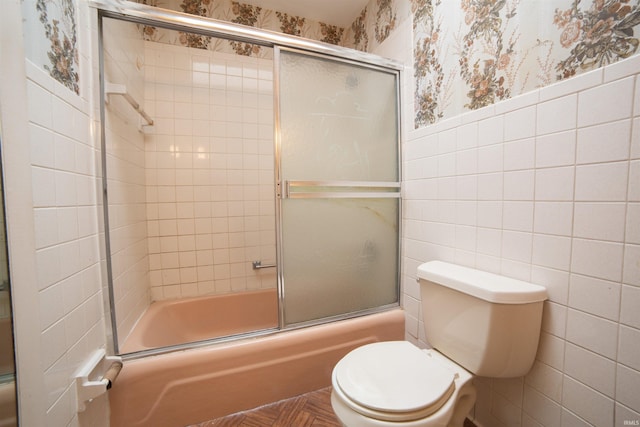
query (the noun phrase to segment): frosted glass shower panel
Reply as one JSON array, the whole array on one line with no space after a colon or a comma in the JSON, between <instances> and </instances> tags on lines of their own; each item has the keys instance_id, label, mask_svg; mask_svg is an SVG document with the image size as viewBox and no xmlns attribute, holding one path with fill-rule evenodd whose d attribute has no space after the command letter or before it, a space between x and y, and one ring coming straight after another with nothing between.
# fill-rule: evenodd
<instances>
[{"instance_id":1,"label":"frosted glass shower panel","mask_svg":"<svg viewBox=\"0 0 640 427\"><path fill-rule=\"evenodd\" d=\"M398 298L399 198L397 89L397 74L379 69L281 50L279 74L280 154L280 167L282 239L281 270L284 300L283 319L285 325L298 324L329 317L347 315L396 303Z\"/></svg>"},{"instance_id":2,"label":"frosted glass shower panel","mask_svg":"<svg viewBox=\"0 0 640 427\"><path fill-rule=\"evenodd\" d=\"M379 70L317 57L282 51L280 62L280 85L282 168L283 176L297 180L322 181L398 181L398 131L396 75Z\"/></svg>"},{"instance_id":3,"label":"frosted glass shower panel","mask_svg":"<svg viewBox=\"0 0 640 427\"><path fill-rule=\"evenodd\" d=\"M398 212L398 199L289 199L284 201L283 255L285 299L284 321L287 325L384 306L397 302Z\"/></svg>"}]
</instances>

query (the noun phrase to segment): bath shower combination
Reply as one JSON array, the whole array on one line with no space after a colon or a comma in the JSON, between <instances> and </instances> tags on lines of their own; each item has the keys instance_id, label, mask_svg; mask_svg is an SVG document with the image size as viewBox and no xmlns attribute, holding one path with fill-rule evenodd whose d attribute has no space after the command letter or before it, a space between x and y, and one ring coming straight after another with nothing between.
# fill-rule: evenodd
<instances>
[{"instance_id":1,"label":"bath shower combination","mask_svg":"<svg viewBox=\"0 0 640 427\"><path fill-rule=\"evenodd\" d=\"M400 215L399 94L401 64L350 49L134 3L98 1L102 102L102 163L104 194L105 258L108 275L113 351L124 358L125 366L110 394L113 418L129 426L160 425L185 402L170 396L189 396L189 411L179 411L184 418L171 420L176 425L201 421L330 385L330 370L346 352L365 343L403 338L404 321L399 306ZM265 391L258 397L210 407L202 393L223 387L230 399L250 387ZM317 374L302 382L294 371L313 369Z\"/></svg>"}]
</instances>

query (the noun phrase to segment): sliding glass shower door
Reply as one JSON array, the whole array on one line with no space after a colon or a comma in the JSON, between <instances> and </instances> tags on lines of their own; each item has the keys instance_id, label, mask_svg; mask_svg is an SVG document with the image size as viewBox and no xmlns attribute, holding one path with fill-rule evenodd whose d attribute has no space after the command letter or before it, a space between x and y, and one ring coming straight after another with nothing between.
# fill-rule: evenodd
<instances>
[{"instance_id":1,"label":"sliding glass shower door","mask_svg":"<svg viewBox=\"0 0 640 427\"><path fill-rule=\"evenodd\" d=\"M278 49L279 63L277 72L278 96L278 193L280 224L279 276L281 297L281 314L283 326L311 322L318 319L346 315L398 303L400 190L399 175L398 73L386 70L285 49Z\"/></svg>"}]
</instances>

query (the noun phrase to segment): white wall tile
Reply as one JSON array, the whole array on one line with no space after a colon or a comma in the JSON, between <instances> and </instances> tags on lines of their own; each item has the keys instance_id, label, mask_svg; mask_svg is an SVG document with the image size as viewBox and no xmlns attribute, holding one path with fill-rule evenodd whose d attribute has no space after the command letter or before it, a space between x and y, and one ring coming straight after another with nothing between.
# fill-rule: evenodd
<instances>
[{"instance_id":1,"label":"white wall tile","mask_svg":"<svg viewBox=\"0 0 640 427\"><path fill-rule=\"evenodd\" d=\"M565 337L566 334L567 310L566 306L547 301L544 304L542 324L542 331L547 332L557 337Z\"/></svg>"},{"instance_id":2,"label":"white wall tile","mask_svg":"<svg viewBox=\"0 0 640 427\"><path fill-rule=\"evenodd\" d=\"M535 158L535 164L537 168L550 167L566 166L575 164L577 133L575 129L563 132L553 133L546 135L536 137Z\"/></svg>"},{"instance_id":3,"label":"white wall tile","mask_svg":"<svg viewBox=\"0 0 640 427\"><path fill-rule=\"evenodd\" d=\"M544 135L576 128L577 118L577 104L578 98L576 94L564 97L538 104L536 120L537 120L536 131L536 135Z\"/></svg>"},{"instance_id":4,"label":"white wall tile","mask_svg":"<svg viewBox=\"0 0 640 427\"><path fill-rule=\"evenodd\" d=\"M573 204L570 202L535 202L534 228L534 232L538 233L559 235L568 236L572 235L573 217Z\"/></svg>"},{"instance_id":5,"label":"white wall tile","mask_svg":"<svg viewBox=\"0 0 640 427\"><path fill-rule=\"evenodd\" d=\"M477 200L478 179L476 175L458 175L456 178L456 195L459 200Z\"/></svg>"},{"instance_id":6,"label":"white wall tile","mask_svg":"<svg viewBox=\"0 0 640 427\"><path fill-rule=\"evenodd\" d=\"M627 206L626 227L625 236L625 241L628 243L640 244L640 204L636 203L628 203Z\"/></svg>"},{"instance_id":7,"label":"white wall tile","mask_svg":"<svg viewBox=\"0 0 640 427\"><path fill-rule=\"evenodd\" d=\"M579 75L579 78L569 78L542 88L540 90L540 94L539 96L540 102L550 99L567 96L586 89L598 86L603 83L603 68L599 68Z\"/></svg>"},{"instance_id":8,"label":"white wall tile","mask_svg":"<svg viewBox=\"0 0 640 427\"><path fill-rule=\"evenodd\" d=\"M502 256L507 259L512 260L530 263L532 254L532 234L530 233L510 231L503 231L502 238Z\"/></svg>"},{"instance_id":9,"label":"white wall tile","mask_svg":"<svg viewBox=\"0 0 640 427\"><path fill-rule=\"evenodd\" d=\"M556 236L539 234L535 234L533 238L533 242L532 263L535 265L563 270L568 270L570 265L571 253L571 239L567 237Z\"/></svg>"},{"instance_id":10,"label":"white wall tile","mask_svg":"<svg viewBox=\"0 0 640 427\"><path fill-rule=\"evenodd\" d=\"M625 245L624 250L623 282L626 284L632 284L630 285L640 286L640 245Z\"/></svg>"},{"instance_id":11,"label":"white wall tile","mask_svg":"<svg viewBox=\"0 0 640 427\"><path fill-rule=\"evenodd\" d=\"M54 132L33 123L29 125L29 132L30 154L32 165L51 168L55 167L55 155Z\"/></svg>"},{"instance_id":12,"label":"white wall tile","mask_svg":"<svg viewBox=\"0 0 640 427\"><path fill-rule=\"evenodd\" d=\"M503 173L490 173L488 174L484 174L478 175L478 200L502 200L503 196Z\"/></svg>"},{"instance_id":13,"label":"white wall tile","mask_svg":"<svg viewBox=\"0 0 640 427\"><path fill-rule=\"evenodd\" d=\"M592 427L594 424L589 423L576 415L572 412L563 407L562 412L561 422L563 427Z\"/></svg>"},{"instance_id":14,"label":"white wall tile","mask_svg":"<svg viewBox=\"0 0 640 427\"><path fill-rule=\"evenodd\" d=\"M568 299L569 277L569 272L533 265L532 269L531 282L544 286L547 290L549 300L561 304L567 304Z\"/></svg>"},{"instance_id":15,"label":"white wall tile","mask_svg":"<svg viewBox=\"0 0 640 427\"><path fill-rule=\"evenodd\" d=\"M628 166L627 162L611 163L577 166L576 170L575 199L579 201L625 201L628 176Z\"/></svg>"},{"instance_id":16,"label":"white wall tile","mask_svg":"<svg viewBox=\"0 0 640 427\"><path fill-rule=\"evenodd\" d=\"M36 249L40 249L60 242L58 232L58 227L52 226L58 223L58 219L57 209L53 208L48 208L46 209L38 209L34 210L34 222L36 242L35 241Z\"/></svg>"},{"instance_id":17,"label":"white wall tile","mask_svg":"<svg viewBox=\"0 0 640 427\"><path fill-rule=\"evenodd\" d=\"M456 154L456 173L459 175L464 175L473 174L477 173L478 169L478 158L477 149L467 149L469 150L458 151Z\"/></svg>"},{"instance_id":18,"label":"white wall tile","mask_svg":"<svg viewBox=\"0 0 640 427\"><path fill-rule=\"evenodd\" d=\"M60 284L54 284L40 292L38 304L39 308L41 330L45 330L64 317L66 313L64 303L64 287Z\"/></svg>"},{"instance_id":19,"label":"white wall tile","mask_svg":"<svg viewBox=\"0 0 640 427\"><path fill-rule=\"evenodd\" d=\"M615 374L616 366L615 362L571 343L567 343L565 354L565 365L564 373L576 380L598 391L611 398L614 398L615 386Z\"/></svg>"},{"instance_id":20,"label":"white wall tile","mask_svg":"<svg viewBox=\"0 0 640 427\"><path fill-rule=\"evenodd\" d=\"M536 144L534 138L528 138L509 142L504 144L504 156L503 154L504 170L507 171L514 170L531 169L535 166L536 152Z\"/></svg>"},{"instance_id":21,"label":"white wall tile","mask_svg":"<svg viewBox=\"0 0 640 427\"><path fill-rule=\"evenodd\" d=\"M629 184L628 197L628 201L640 201L640 161L636 160L629 163L629 175L628 180Z\"/></svg>"},{"instance_id":22,"label":"white wall tile","mask_svg":"<svg viewBox=\"0 0 640 427\"><path fill-rule=\"evenodd\" d=\"M636 159L640 157L640 118L637 117L633 119L632 137L631 140L630 159ZM636 116L640 115L640 102L637 102L637 105L635 113ZM640 91L640 88L637 87L637 91Z\"/></svg>"},{"instance_id":23,"label":"white wall tile","mask_svg":"<svg viewBox=\"0 0 640 427\"><path fill-rule=\"evenodd\" d=\"M535 181L535 199L538 201L569 201L573 199L574 179L574 167L559 167L561 168L539 169L536 170Z\"/></svg>"},{"instance_id":24,"label":"white wall tile","mask_svg":"<svg viewBox=\"0 0 640 427\"><path fill-rule=\"evenodd\" d=\"M32 168L32 190L34 207L52 207L56 206L56 174L53 170L36 167Z\"/></svg>"},{"instance_id":25,"label":"white wall tile","mask_svg":"<svg viewBox=\"0 0 640 427\"><path fill-rule=\"evenodd\" d=\"M524 401L524 410L527 414L546 427L559 427L561 420L561 406L543 394L528 386L525 386Z\"/></svg>"},{"instance_id":26,"label":"white wall tile","mask_svg":"<svg viewBox=\"0 0 640 427\"><path fill-rule=\"evenodd\" d=\"M479 147L477 152L478 156L478 173L482 173L501 172L503 169L503 144L494 144L489 146Z\"/></svg>"},{"instance_id":27,"label":"white wall tile","mask_svg":"<svg viewBox=\"0 0 640 427\"><path fill-rule=\"evenodd\" d=\"M476 122L471 123L460 126L457 135L457 149L462 150L476 147L478 144L478 123Z\"/></svg>"},{"instance_id":28,"label":"white wall tile","mask_svg":"<svg viewBox=\"0 0 640 427\"><path fill-rule=\"evenodd\" d=\"M540 338L536 360L546 365L559 371L562 371L564 364L564 356L566 343L563 339L542 331Z\"/></svg>"},{"instance_id":29,"label":"white wall tile","mask_svg":"<svg viewBox=\"0 0 640 427\"><path fill-rule=\"evenodd\" d=\"M561 395L563 376L562 372L546 364L542 363L536 361L530 371L525 378L525 383L540 392L545 396L556 402L561 402Z\"/></svg>"},{"instance_id":30,"label":"white wall tile","mask_svg":"<svg viewBox=\"0 0 640 427\"><path fill-rule=\"evenodd\" d=\"M623 245L621 244L593 240L573 239L573 250L571 264L571 270L577 273L613 281L620 281L622 274Z\"/></svg>"},{"instance_id":31,"label":"white wall tile","mask_svg":"<svg viewBox=\"0 0 640 427\"><path fill-rule=\"evenodd\" d=\"M456 134L456 152L451 151L451 142L439 149L455 155L455 175L448 176L436 186L424 182L411 189L417 195L431 195L432 205L424 211L434 225L416 231L422 240L409 245L416 257L433 256L532 281L547 287L549 298L544 305L541 335L536 364L525 380L520 418L517 413L519 394L510 392L512 382L482 382L484 396L476 404L475 415L487 425L501 426L512 422L528 426L613 426L613 409L617 402L615 418L640 412L637 336L640 325L640 263L640 219L640 139L639 107L632 111L631 102L640 105L640 88L634 75L636 59L609 69L599 69L539 90L527 102L505 103L453 120L430 133L448 132L443 138ZM464 238L475 229L474 239ZM609 83L601 84L604 75ZM536 126L532 134L532 117Z\"/></svg>"},{"instance_id":32,"label":"white wall tile","mask_svg":"<svg viewBox=\"0 0 640 427\"><path fill-rule=\"evenodd\" d=\"M632 76L636 74L640 68L640 57L632 56L627 60L619 61L609 65L603 69L604 73L604 82L608 82L617 80L625 77Z\"/></svg>"},{"instance_id":33,"label":"white wall tile","mask_svg":"<svg viewBox=\"0 0 640 427\"><path fill-rule=\"evenodd\" d=\"M491 406L491 414L498 420L506 425L516 427L521 425L521 414L519 408L511 402L496 393L493 392Z\"/></svg>"},{"instance_id":34,"label":"white wall tile","mask_svg":"<svg viewBox=\"0 0 640 427\"><path fill-rule=\"evenodd\" d=\"M505 201L503 205L503 229L508 230L530 232L532 231L533 227L534 203L526 201Z\"/></svg>"},{"instance_id":35,"label":"white wall tile","mask_svg":"<svg viewBox=\"0 0 640 427\"><path fill-rule=\"evenodd\" d=\"M640 310L637 309L640 307L640 287L632 286L622 285L621 296L620 321L623 324L631 326L636 328L640 328Z\"/></svg>"},{"instance_id":36,"label":"white wall tile","mask_svg":"<svg viewBox=\"0 0 640 427\"><path fill-rule=\"evenodd\" d=\"M603 240L619 242L624 241L625 231L625 215L626 205L623 203L576 203L574 210L574 227L573 236L578 237L599 240Z\"/></svg>"},{"instance_id":37,"label":"white wall tile","mask_svg":"<svg viewBox=\"0 0 640 427\"><path fill-rule=\"evenodd\" d=\"M524 381L523 378L496 378L491 380L493 391L505 398L510 402L519 407L522 407Z\"/></svg>"},{"instance_id":38,"label":"white wall tile","mask_svg":"<svg viewBox=\"0 0 640 427\"><path fill-rule=\"evenodd\" d=\"M621 287L619 283L611 282L573 274L570 279L569 294L569 306L585 312L606 318L610 320L617 321L619 311Z\"/></svg>"},{"instance_id":39,"label":"white wall tile","mask_svg":"<svg viewBox=\"0 0 640 427\"><path fill-rule=\"evenodd\" d=\"M570 342L590 350L598 354L611 359L615 359L617 350L617 324L607 320L575 310L568 309L566 337Z\"/></svg>"},{"instance_id":40,"label":"white wall tile","mask_svg":"<svg viewBox=\"0 0 640 427\"><path fill-rule=\"evenodd\" d=\"M577 125L580 127L598 124L630 117L632 113L633 89L634 79L630 77L625 79L606 84L581 92L578 99L578 120Z\"/></svg>"},{"instance_id":41,"label":"white wall tile","mask_svg":"<svg viewBox=\"0 0 640 427\"><path fill-rule=\"evenodd\" d=\"M619 333L618 362L623 364L630 368L640 371L640 330L632 327L621 325Z\"/></svg>"},{"instance_id":42,"label":"white wall tile","mask_svg":"<svg viewBox=\"0 0 640 427\"><path fill-rule=\"evenodd\" d=\"M590 127L578 129L576 161L578 164L589 163L595 163L625 160L628 158L629 152L631 129L631 120L623 120Z\"/></svg>"},{"instance_id":43,"label":"white wall tile","mask_svg":"<svg viewBox=\"0 0 640 427\"><path fill-rule=\"evenodd\" d=\"M616 400L631 409L637 412L640 412L640 372L629 368L620 364L617 367L616 394Z\"/></svg>"},{"instance_id":44,"label":"white wall tile","mask_svg":"<svg viewBox=\"0 0 640 427\"><path fill-rule=\"evenodd\" d=\"M47 129L52 129L53 124L52 111L53 102L51 93L42 87L28 79L27 84L27 100L29 107L29 121L32 123L37 124Z\"/></svg>"},{"instance_id":45,"label":"white wall tile","mask_svg":"<svg viewBox=\"0 0 640 427\"><path fill-rule=\"evenodd\" d=\"M567 376L565 376L563 388L563 406L564 406L595 426L602 427L611 426L614 414L613 412L614 408L613 401L605 396L579 382L574 380Z\"/></svg>"},{"instance_id":46,"label":"white wall tile","mask_svg":"<svg viewBox=\"0 0 640 427\"><path fill-rule=\"evenodd\" d=\"M625 425L625 423L630 424L634 423L636 424L640 424L640 413L632 410L618 403L617 402L615 410L615 425Z\"/></svg>"},{"instance_id":47,"label":"white wall tile","mask_svg":"<svg viewBox=\"0 0 640 427\"><path fill-rule=\"evenodd\" d=\"M504 132L504 141L511 141L531 137L535 135L536 127L536 106L529 106L531 107L524 108L505 114L504 119L504 123L505 127Z\"/></svg>"},{"instance_id":48,"label":"white wall tile","mask_svg":"<svg viewBox=\"0 0 640 427\"><path fill-rule=\"evenodd\" d=\"M488 119L480 121L478 124L478 146L490 145L503 142L504 140L504 116L495 116Z\"/></svg>"},{"instance_id":49,"label":"white wall tile","mask_svg":"<svg viewBox=\"0 0 640 427\"><path fill-rule=\"evenodd\" d=\"M479 228L477 230L477 249L478 253L499 257L501 253L502 243L502 231L498 229L488 228Z\"/></svg>"},{"instance_id":50,"label":"white wall tile","mask_svg":"<svg viewBox=\"0 0 640 427\"><path fill-rule=\"evenodd\" d=\"M519 170L521 171L507 172L504 173L504 200L534 200L534 190L535 174L533 170Z\"/></svg>"},{"instance_id":51,"label":"white wall tile","mask_svg":"<svg viewBox=\"0 0 640 427\"><path fill-rule=\"evenodd\" d=\"M457 128L453 128L447 130L443 132L438 133L438 153L441 154L454 152L456 149L457 139Z\"/></svg>"}]
</instances>

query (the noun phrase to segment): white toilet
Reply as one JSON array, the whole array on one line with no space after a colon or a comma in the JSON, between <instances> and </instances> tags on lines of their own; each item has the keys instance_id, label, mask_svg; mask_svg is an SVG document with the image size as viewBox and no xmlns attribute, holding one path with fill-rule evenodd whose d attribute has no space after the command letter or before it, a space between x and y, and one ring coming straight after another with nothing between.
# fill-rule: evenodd
<instances>
[{"instance_id":1,"label":"white toilet","mask_svg":"<svg viewBox=\"0 0 640 427\"><path fill-rule=\"evenodd\" d=\"M474 375L499 378L520 377L530 370L536 355L541 325L543 302L546 298L546 288L534 284L439 261L432 261L419 266L417 275L421 290L422 310L426 336L433 349L423 350L406 341L382 342L365 345L350 352L336 364L332 374L332 407L342 424L348 427L420 427L427 426L462 427L465 418L475 403L476 393L471 381Z\"/></svg>"}]
</instances>

